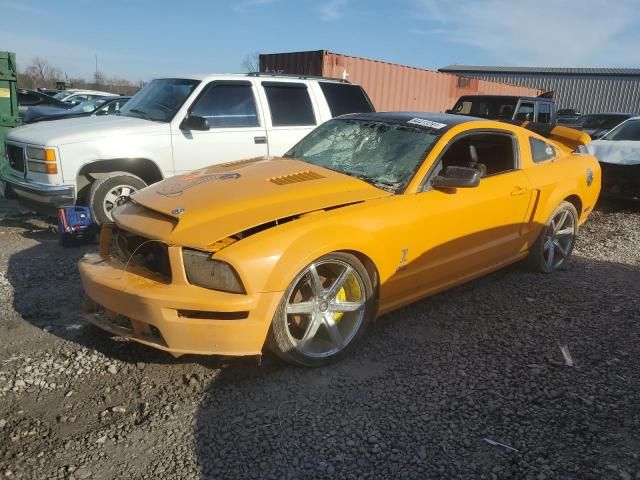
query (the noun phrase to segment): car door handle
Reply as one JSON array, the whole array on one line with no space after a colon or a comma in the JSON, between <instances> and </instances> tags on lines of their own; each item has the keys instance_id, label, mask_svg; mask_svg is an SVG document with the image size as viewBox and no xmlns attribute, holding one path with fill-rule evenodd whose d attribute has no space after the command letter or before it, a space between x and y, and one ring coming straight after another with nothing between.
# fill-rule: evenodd
<instances>
[{"instance_id":1,"label":"car door handle","mask_svg":"<svg viewBox=\"0 0 640 480\"><path fill-rule=\"evenodd\" d=\"M257 144L266 144L267 142L267 137L265 136L258 136L254 137L254 143Z\"/></svg>"},{"instance_id":2,"label":"car door handle","mask_svg":"<svg viewBox=\"0 0 640 480\"><path fill-rule=\"evenodd\" d=\"M518 186L511 192L511 196L516 196L521 195L527 192L528 190L529 189L519 186Z\"/></svg>"}]
</instances>

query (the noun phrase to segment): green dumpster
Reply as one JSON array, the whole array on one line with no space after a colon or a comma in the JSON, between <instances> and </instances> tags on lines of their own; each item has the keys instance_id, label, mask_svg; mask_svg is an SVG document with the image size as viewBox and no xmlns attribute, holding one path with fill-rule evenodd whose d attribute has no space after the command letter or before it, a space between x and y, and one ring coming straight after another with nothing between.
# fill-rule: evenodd
<instances>
[{"instance_id":1,"label":"green dumpster","mask_svg":"<svg viewBox=\"0 0 640 480\"><path fill-rule=\"evenodd\" d=\"M4 143L6 135L9 129L19 125L20 121L18 113L17 96L16 86L17 80L17 69L14 52L0 52L0 170L2 167L2 162L4 162Z\"/></svg>"}]
</instances>

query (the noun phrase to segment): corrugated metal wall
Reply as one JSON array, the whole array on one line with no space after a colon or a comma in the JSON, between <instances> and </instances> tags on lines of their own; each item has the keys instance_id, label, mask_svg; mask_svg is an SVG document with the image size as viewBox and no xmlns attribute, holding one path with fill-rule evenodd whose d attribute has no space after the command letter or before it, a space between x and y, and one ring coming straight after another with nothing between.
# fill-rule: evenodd
<instances>
[{"instance_id":1,"label":"corrugated metal wall","mask_svg":"<svg viewBox=\"0 0 640 480\"><path fill-rule=\"evenodd\" d=\"M536 89L468 78L395 64L334 53L326 51L260 54L260 71L265 72L314 75L335 78L345 78L364 87L378 111L424 111L441 112L452 107L459 96L467 94L505 94L534 96L541 92Z\"/></svg>"},{"instance_id":2,"label":"corrugated metal wall","mask_svg":"<svg viewBox=\"0 0 640 480\"><path fill-rule=\"evenodd\" d=\"M465 72L459 71L455 73L475 79L481 79L515 84L555 92L555 101L559 108L578 108L583 113L616 112L631 113L640 113L640 77L605 75L570 75L548 74L533 74Z\"/></svg>"}]
</instances>

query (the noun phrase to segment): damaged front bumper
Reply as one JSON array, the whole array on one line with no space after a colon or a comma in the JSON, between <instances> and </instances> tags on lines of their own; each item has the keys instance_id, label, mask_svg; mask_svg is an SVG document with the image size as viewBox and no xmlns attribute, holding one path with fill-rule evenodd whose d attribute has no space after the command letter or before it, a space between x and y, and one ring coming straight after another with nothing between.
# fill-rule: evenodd
<instances>
[{"instance_id":1,"label":"damaged front bumper","mask_svg":"<svg viewBox=\"0 0 640 480\"><path fill-rule=\"evenodd\" d=\"M640 164L625 165L600 162L602 174L602 195L606 197L634 200L640 200Z\"/></svg>"},{"instance_id":2,"label":"damaged front bumper","mask_svg":"<svg viewBox=\"0 0 640 480\"><path fill-rule=\"evenodd\" d=\"M86 320L112 333L161 350L167 351L177 356L187 353L209 355L257 355L261 353L272 318L283 292L272 292L248 294L235 294L215 291L191 285L187 282L182 263L181 246L168 246L169 259L173 274L170 280L158 278L141 267L127 265L118 259L111 257L103 245L105 238L101 238L101 254L87 254L79 263L79 267L82 283L89 300L85 302Z\"/></svg>"}]
</instances>

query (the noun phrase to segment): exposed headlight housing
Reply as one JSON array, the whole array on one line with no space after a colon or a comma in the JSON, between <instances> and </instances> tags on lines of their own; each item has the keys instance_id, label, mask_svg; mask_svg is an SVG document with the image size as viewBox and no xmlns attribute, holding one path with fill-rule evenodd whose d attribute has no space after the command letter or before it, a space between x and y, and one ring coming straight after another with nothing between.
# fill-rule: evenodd
<instances>
[{"instance_id":1,"label":"exposed headlight housing","mask_svg":"<svg viewBox=\"0 0 640 480\"><path fill-rule=\"evenodd\" d=\"M26 153L29 171L48 174L56 174L58 173L55 150L51 148L26 147Z\"/></svg>"},{"instance_id":2,"label":"exposed headlight housing","mask_svg":"<svg viewBox=\"0 0 640 480\"><path fill-rule=\"evenodd\" d=\"M223 261L212 259L210 253L189 249L183 249L182 252L184 265L187 278L191 284L205 288L232 293L245 293L245 290L235 269L230 265Z\"/></svg>"}]
</instances>

